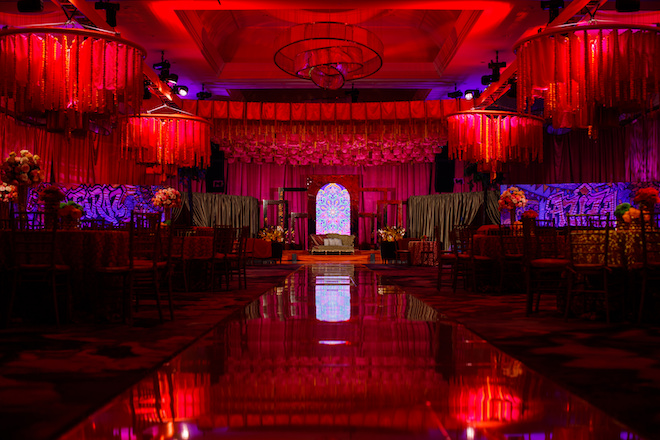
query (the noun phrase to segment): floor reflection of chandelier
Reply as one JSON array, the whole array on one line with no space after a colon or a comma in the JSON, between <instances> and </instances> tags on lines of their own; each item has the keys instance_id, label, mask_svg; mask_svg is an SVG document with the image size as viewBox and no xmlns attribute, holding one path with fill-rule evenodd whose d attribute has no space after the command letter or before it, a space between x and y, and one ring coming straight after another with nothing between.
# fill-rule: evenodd
<instances>
[{"instance_id":1,"label":"floor reflection of chandelier","mask_svg":"<svg viewBox=\"0 0 660 440\"><path fill-rule=\"evenodd\" d=\"M349 24L329 22L299 24L287 29L279 35L275 42L275 64L284 71L301 79L310 80L320 87L327 89L339 89L348 81L364 78L377 72L382 67L383 44L375 34L363 28Z\"/></svg>"}]
</instances>

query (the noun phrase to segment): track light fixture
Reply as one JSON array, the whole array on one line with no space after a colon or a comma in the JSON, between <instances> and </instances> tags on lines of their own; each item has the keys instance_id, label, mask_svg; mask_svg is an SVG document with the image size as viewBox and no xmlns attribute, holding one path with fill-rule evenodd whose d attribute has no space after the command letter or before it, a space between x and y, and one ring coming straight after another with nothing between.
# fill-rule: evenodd
<instances>
[{"instance_id":1,"label":"track light fixture","mask_svg":"<svg viewBox=\"0 0 660 440\"><path fill-rule=\"evenodd\" d=\"M564 0L551 0L547 1L543 0L545 1L541 1L541 8L544 10L549 10L549 19L548 23L551 23L554 19L558 17L560 8L564 8Z\"/></svg>"},{"instance_id":2,"label":"track light fixture","mask_svg":"<svg viewBox=\"0 0 660 440\"><path fill-rule=\"evenodd\" d=\"M639 12L641 5L639 0L616 0L615 5L616 11L621 13L622 12Z\"/></svg>"},{"instance_id":3,"label":"track light fixture","mask_svg":"<svg viewBox=\"0 0 660 440\"><path fill-rule=\"evenodd\" d=\"M486 86L493 82L499 81L500 77L500 69L506 67L506 62L499 62L498 55L498 51L496 51L496 62L491 61L488 66L491 70L491 75L486 75L482 76L481 81L482 85Z\"/></svg>"},{"instance_id":4,"label":"track light fixture","mask_svg":"<svg viewBox=\"0 0 660 440\"><path fill-rule=\"evenodd\" d=\"M165 70L169 70L171 66L169 62L169 61L164 59L164 51L161 51L161 62L156 63L152 65L153 69L159 71Z\"/></svg>"},{"instance_id":5,"label":"track light fixture","mask_svg":"<svg viewBox=\"0 0 660 440\"><path fill-rule=\"evenodd\" d=\"M467 100L471 100L476 98L480 95L480 91L477 89L469 89L465 91L465 99Z\"/></svg>"},{"instance_id":6,"label":"track light fixture","mask_svg":"<svg viewBox=\"0 0 660 440\"><path fill-rule=\"evenodd\" d=\"M204 90L205 85L203 83L202 85L202 90L196 94L196 95L199 100L203 100L208 99L212 97L212 93Z\"/></svg>"},{"instance_id":7,"label":"track light fixture","mask_svg":"<svg viewBox=\"0 0 660 440\"><path fill-rule=\"evenodd\" d=\"M117 26L116 17L117 12L120 8L120 5L117 3L111 3L108 1L97 1L95 4L95 9L100 10L105 10L106 14L106 22L109 26L113 28Z\"/></svg>"},{"instance_id":8,"label":"track light fixture","mask_svg":"<svg viewBox=\"0 0 660 440\"><path fill-rule=\"evenodd\" d=\"M173 93L175 93L175 94L183 97L188 95L189 90L187 86L179 85L177 85L172 88Z\"/></svg>"},{"instance_id":9,"label":"track light fixture","mask_svg":"<svg viewBox=\"0 0 660 440\"><path fill-rule=\"evenodd\" d=\"M447 94L449 98L458 99L462 97L463 96L463 92L457 89L457 85L455 83L455 91L451 92L450 92Z\"/></svg>"},{"instance_id":10,"label":"track light fixture","mask_svg":"<svg viewBox=\"0 0 660 440\"><path fill-rule=\"evenodd\" d=\"M42 12L44 8L43 0L21 0L17 2L17 7L19 12L29 13L34 12Z\"/></svg>"}]
</instances>

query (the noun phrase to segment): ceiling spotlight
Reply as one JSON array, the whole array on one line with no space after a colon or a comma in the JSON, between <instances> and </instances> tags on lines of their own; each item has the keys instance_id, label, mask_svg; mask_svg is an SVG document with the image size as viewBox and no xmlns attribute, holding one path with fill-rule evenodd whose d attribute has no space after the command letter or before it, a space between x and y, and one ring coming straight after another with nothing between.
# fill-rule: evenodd
<instances>
[{"instance_id":1,"label":"ceiling spotlight","mask_svg":"<svg viewBox=\"0 0 660 440\"><path fill-rule=\"evenodd\" d=\"M559 8L564 8L564 0L551 0L545 1L541 1L541 8L544 10L549 9L549 19L548 24L555 20L554 19L558 17L559 13Z\"/></svg>"},{"instance_id":2,"label":"ceiling spotlight","mask_svg":"<svg viewBox=\"0 0 660 440\"><path fill-rule=\"evenodd\" d=\"M212 93L204 90L204 84L202 84L202 90L196 94L196 95L199 100L203 100L208 99L212 97Z\"/></svg>"},{"instance_id":3,"label":"ceiling spotlight","mask_svg":"<svg viewBox=\"0 0 660 440\"><path fill-rule=\"evenodd\" d=\"M164 82L171 87L175 86L177 84L178 80L178 75L169 72L169 69L165 69L161 71L159 75L159 79Z\"/></svg>"},{"instance_id":4,"label":"ceiling spotlight","mask_svg":"<svg viewBox=\"0 0 660 440\"><path fill-rule=\"evenodd\" d=\"M615 5L616 11L621 13L622 12L639 12L641 5L639 0L616 0Z\"/></svg>"},{"instance_id":5,"label":"ceiling spotlight","mask_svg":"<svg viewBox=\"0 0 660 440\"><path fill-rule=\"evenodd\" d=\"M465 99L467 100L471 100L476 98L480 95L480 91L477 89L470 89L465 91Z\"/></svg>"},{"instance_id":6,"label":"ceiling spotlight","mask_svg":"<svg viewBox=\"0 0 660 440\"><path fill-rule=\"evenodd\" d=\"M172 89L173 92L178 95L183 97L188 95L189 90L187 86L175 85Z\"/></svg>"},{"instance_id":7,"label":"ceiling spotlight","mask_svg":"<svg viewBox=\"0 0 660 440\"><path fill-rule=\"evenodd\" d=\"M459 99L460 98L463 96L463 92L458 90L457 87L456 83L455 86L455 90L454 92L450 92L447 94L449 98Z\"/></svg>"},{"instance_id":8,"label":"ceiling spotlight","mask_svg":"<svg viewBox=\"0 0 660 440\"><path fill-rule=\"evenodd\" d=\"M17 2L17 7L19 12L23 12L27 13L34 12L42 12L44 8L43 0L21 0Z\"/></svg>"},{"instance_id":9,"label":"ceiling spotlight","mask_svg":"<svg viewBox=\"0 0 660 440\"><path fill-rule=\"evenodd\" d=\"M161 62L153 64L152 66L154 70L160 71L165 70L169 70L171 66L169 62L170 61L165 60L164 57L164 51L161 51Z\"/></svg>"},{"instance_id":10,"label":"ceiling spotlight","mask_svg":"<svg viewBox=\"0 0 660 440\"><path fill-rule=\"evenodd\" d=\"M100 10L106 10L106 22L109 26L113 28L117 26L116 17L117 12L120 8L120 5L117 3L111 3L107 1L103 2L104 1L96 1L95 4L95 9Z\"/></svg>"},{"instance_id":11,"label":"ceiling spotlight","mask_svg":"<svg viewBox=\"0 0 660 440\"><path fill-rule=\"evenodd\" d=\"M486 75L482 76L481 81L482 85L489 85L490 83L499 81L500 77L500 69L506 67L506 62L499 62L498 55L498 51L496 51L496 62L491 61L488 65L492 72L491 75Z\"/></svg>"}]
</instances>

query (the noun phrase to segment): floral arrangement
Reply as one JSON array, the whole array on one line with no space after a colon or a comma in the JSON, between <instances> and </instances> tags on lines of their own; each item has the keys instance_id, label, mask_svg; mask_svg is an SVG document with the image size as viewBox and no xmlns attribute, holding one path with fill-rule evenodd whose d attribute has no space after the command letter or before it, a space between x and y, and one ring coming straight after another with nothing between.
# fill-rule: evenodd
<instances>
[{"instance_id":1,"label":"floral arrangement","mask_svg":"<svg viewBox=\"0 0 660 440\"><path fill-rule=\"evenodd\" d=\"M61 203L59 208L58 215L64 220L78 220L84 216L85 212L82 206L72 201L69 201L65 203Z\"/></svg>"},{"instance_id":2,"label":"floral arrangement","mask_svg":"<svg viewBox=\"0 0 660 440\"><path fill-rule=\"evenodd\" d=\"M639 219L641 215L641 211L635 208L631 207L627 212L623 214L622 219L623 221L627 223L631 223L633 219L634 220Z\"/></svg>"},{"instance_id":3,"label":"floral arrangement","mask_svg":"<svg viewBox=\"0 0 660 440\"><path fill-rule=\"evenodd\" d=\"M14 200L18 197L18 194L16 186L5 183L0 181L0 202L10 202Z\"/></svg>"},{"instance_id":4,"label":"floral arrangement","mask_svg":"<svg viewBox=\"0 0 660 440\"><path fill-rule=\"evenodd\" d=\"M614 213L615 217L620 220L623 220L623 216L631 209L631 204L629 203L622 203L618 205L617 206Z\"/></svg>"},{"instance_id":5,"label":"floral arrangement","mask_svg":"<svg viewBox=\"0 0 660 440\"><path fill-rule=\"evenodd\" d=\"M11 152L2 165L1 171L2 173L2 179L12 185L35 185L39 183L43 180L43 172L40 167L40 157L31 153L27 150L20 150L18 156L15 152Z\"/></svg>"},{"instance_id":6,"label":"floral arrangement","mask_svg":"<svg viewBox=\"0 0 660 440\"><path fill-rule=\"evenodd\" d=\"M381 239L381 241L392 242L403 238L405 234L405 228L401 227L393 226L389 226L378 230L379 235Z\"/></svg>"},{"instance_id":7,"label":"floral arrangement","mask_svg":"<svg viewBox=\"0 0 660 440\"><path fill-rule=\"evenodd\" d=\"M524 208L527 204L527 200L524 192L517 187L510 187L502 193L498 202L500 212L501 211L508 210L512 210L518 208Z\"/></svg>"},{"instance_id":8,"label":"floral arrangement","mask_svg":"<svg viewBox=\"0 0 660 440\"><path fill-rule=\"evenodd\" d=\"M522 218L525 219L534 219L538 218L539 215L537 211L531 209L524 212L523 211Z\"/></svg>"},{"instance_id":9,"label":"floral arrangement","mask_svg":"<svg viewBox=\"0 0 660 440\"><path fill-rule=\"evenodd\" d=\"M284 229L280 226L268 226L270 227L265 227L261 229L258 233L258 237L264 240L268 241L283 242L284 240L285 233Z\"/></svg>"},{"instance_id":10,"label":"floral arrangement","mask_svg":"<svg viewBox=\"0 0 660 440\"><path fill-rule=\"evenodd\" d=\"M642 188L637 191L633 200L636 203L643 205L654 205L660 203L660 199L658 189L651 187L645 187L647 188Z\"/></svg>"},{"instance_id":11,"label":"floral arrangement","mask_svg":"<svg viewBox=\"0 0 660 440\"><path fill-rule=\"evenodd\" d=\"M52 185L42 189L39 193L39 200L44 202L48 204L52 204L59 203L65 199L66 197L59 187Z\"/></svg>"},{"instance_id":12,"label":"floral arrangement","mask_svg":"<svg viewBox=\"0 0 660 440\"><path fill-rule=\"evenodd\" d=\"M181 195L179 191L173 188L169 187L167 188L162 188L156 192L154 198L152 198L152 202L154 206L166 208L179 207L181 206Z\"/></svg>"}]
</instances>

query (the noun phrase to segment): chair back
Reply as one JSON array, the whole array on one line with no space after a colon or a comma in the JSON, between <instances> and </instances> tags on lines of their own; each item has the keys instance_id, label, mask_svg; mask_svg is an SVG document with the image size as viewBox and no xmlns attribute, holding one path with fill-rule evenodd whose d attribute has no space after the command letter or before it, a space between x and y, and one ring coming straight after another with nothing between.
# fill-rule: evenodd
<instances>
[{"instance_id":1,"label":"chair back","mask_svg":"<svg viewBox=\"0 0 660 440\"><path fill-rule=\"evenodd\" d=\"M237 256L239 260L244 259L247 253L247 244L250 232L249 226L245 226L243 227L235 228L235 236L234 247L233 251Z\"/></svg>"},{"instance_id":2,"label":"chair back","mask_svg":"<svg viewBox=\"0 0 660 440\"><path fill-rule=\"evenodd\" d=\"M641 240L642 262L644 266L660 266L660 215L655 213L644 212L642 221L641 222Z\"/></svg>"},{"instance_id":3,"label":"chair back","mask_svg":"<svg viewBox=\"0 0 660 440\"><path fill-rule=\"evenodd\" d=\"M107 222L105 219L82 219L79 221L80 229L85 230L106 230L112 228L112 223Z\"/></svg>"},{"instance_id":4,"label":"chair back","mask_svg":"<svg viewBox=\"0 0 660 440\"><path fill-rule=\"evenodd\" d=\"M552 259L563 258L565 255L565 245L562 234L563 231L555 226L554 220L543 220L528 218L522 218L523 228L523 252L525 261L528 262L534 259Z\"/></svg>"},{"instance_id":5,"label":"chair back","mask_svg":"<svg viewBox=\"0 0 660 440\"><path fill-rule=\"evenodd\" d=\"M11 232L10 246L12 258L11 265L16 267L25 266L39 266L42 270L48 268L55 269L56 259L56 229L49 230L43 229L39 230L21 229L16 229Z\"/></svg>"},{"instance_id":6,"label":"chair back","mask_svg":"<svg viewBox=\"0 0 660 440\"><path fill-rule=\"evenodd\" d=\"M35 212L29 211L14 211L11 215L12 229L21 230L28 230L45 229L45 213L39 211Z\"/></svg>"},{"instance_id":7,"label":"chair back","mask_svg":"<svg viewBox=\"0 0 660 440\"><path fill-rule=\"evenodd\" d=\"M607 266L608 262L608 257L610 221L609 213L605 214L589 215L567 215L569 245L570 251L570 258L573 265L584 265Z\"/></svg>"},{"instance_id":8,"label":"chair back","mask_svg":"<svg viewBox=\"0 0 660 440\"><path fill-rule=\"evenodd\" d=\"M232 254L233 250L235 234L234 228L227 226L214 226L213 245L213 254L215 255L219 254L226 255Z\"/></svg>"},{"instance_id":9,"label":"chair back","mask_svg":"<svg viewBox=\"0 0 660 440\"><path fill-rule=\"evenodd\" d=\"M454 252L458 255L471 255L472 251L473 237L476 230L472 227L468 225L459 225L452 230L453 234L453 240L452 245Z\"/></svg>"},{"instance_id":10,"label":"chair back","mask_svg":"<svg viewBox=\"0 0 660 440\"><path fill-rule=\"evenodd\" d=\"M131 212L131 220L129 224L129 244L130 264L133 269L137 260L142 260L153 261L154 267L161 257L160 218L160 213L153 213Z\"/></svg>"},{"instance_id":11,"label":"chair back","mask_svg":"<svg viewBox=\"0 0 660 440\"><path fill-rule=\"evenodd\" d=\"M504 258L516 256L523 256L524 238L519 227L510 225L499 225L500 255L500 257Z\"/></svg>"}]
</instances>

